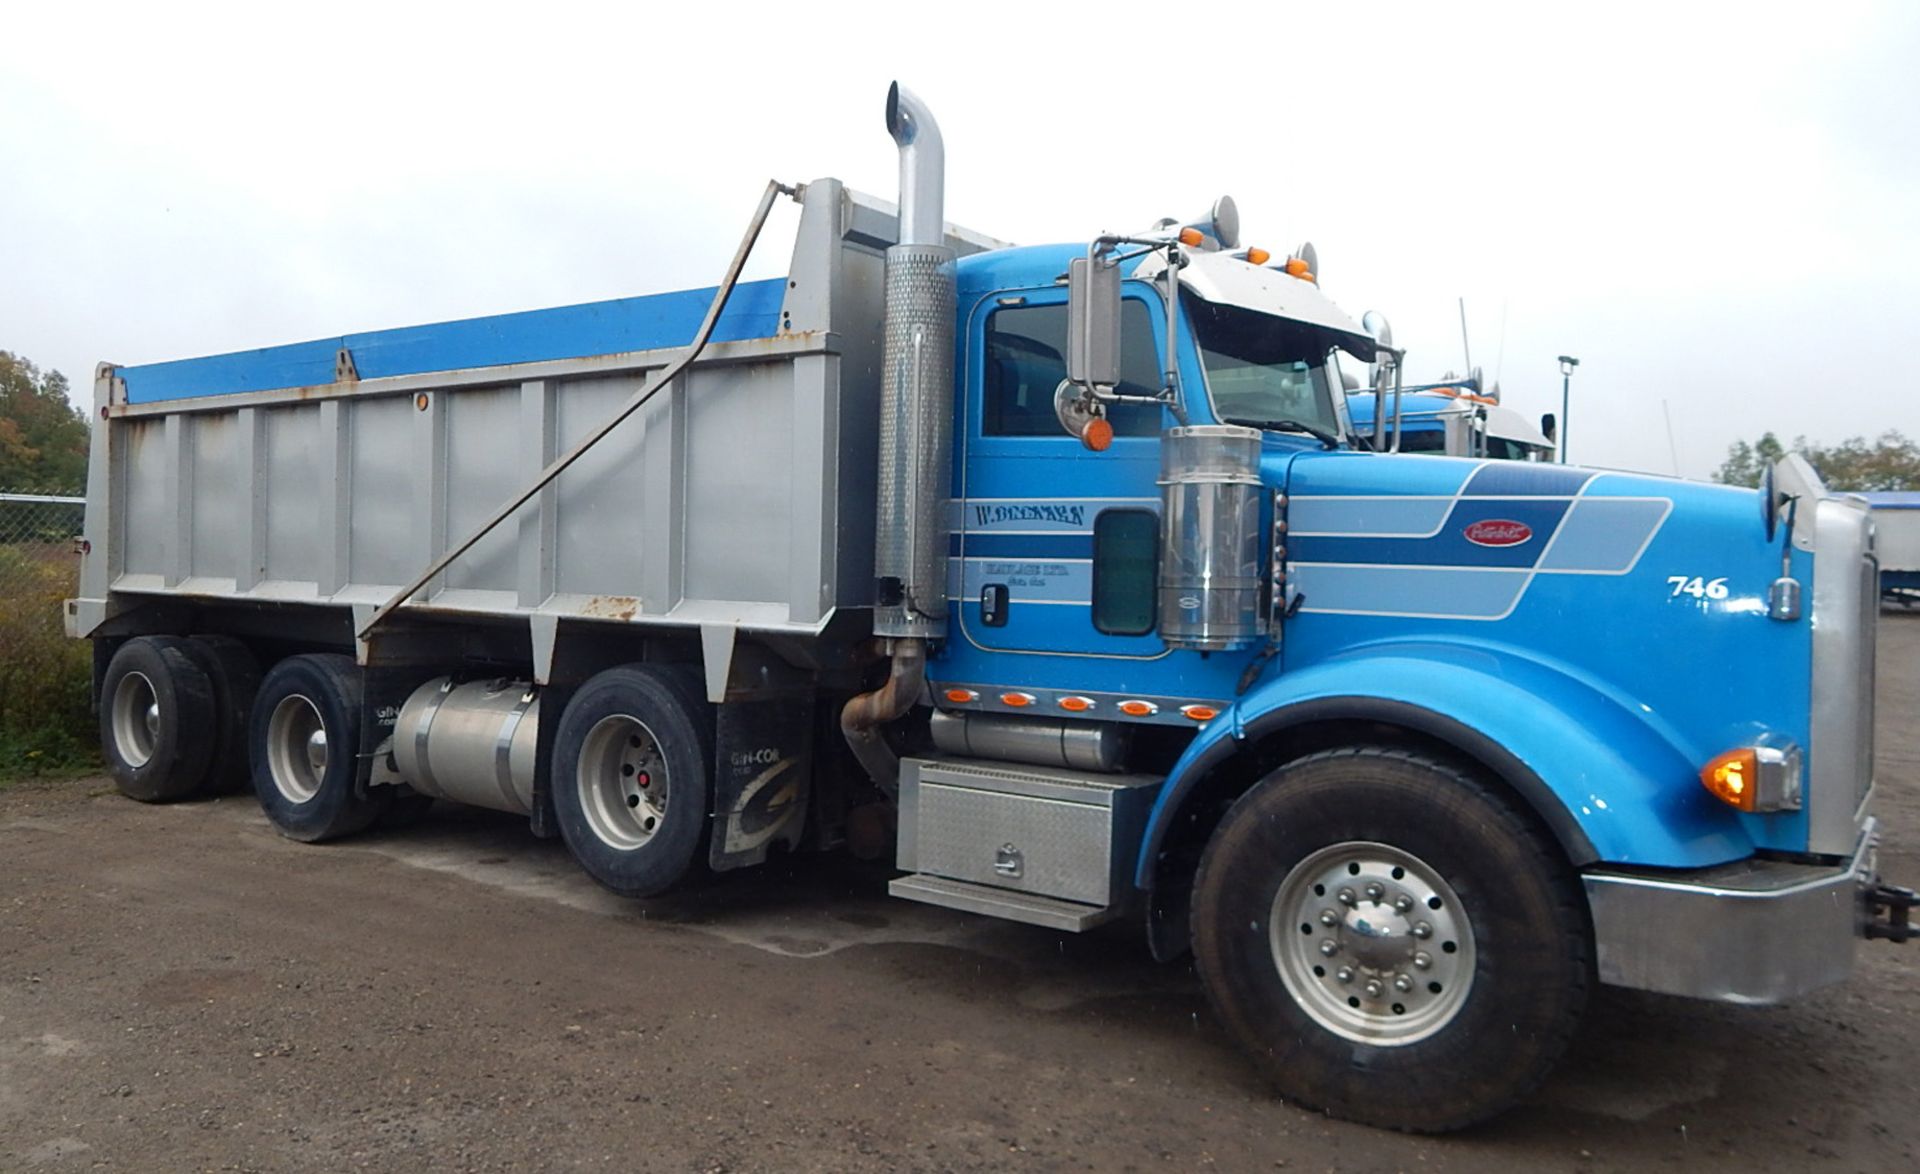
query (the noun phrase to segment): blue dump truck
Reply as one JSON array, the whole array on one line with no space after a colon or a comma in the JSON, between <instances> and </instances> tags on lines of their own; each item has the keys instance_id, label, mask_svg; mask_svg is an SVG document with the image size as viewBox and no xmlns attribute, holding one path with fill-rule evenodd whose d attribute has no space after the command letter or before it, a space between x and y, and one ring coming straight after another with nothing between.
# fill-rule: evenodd
<instances>
[{"instance_id":1,"label":"blue dump truck","mask_svg":"<svg viewBox=\"0 0 1920 1174\"><path fill-rule=\"evenodd\" d=\"M1872 811L1875 583L1869 515L1788 457L1760 492L1543 463L1391 455L1355 444L1339 362L1394 369L1401 356L1322 294L1307 261L1241 244L1230 201L1203 218L1066 244L1014 247L944 221L942 138L928 107L896 86L885 106L903 180L898 207L827 180L768 186L718 287L362 334L196 359L98 369L80 594L66 608L69 632L93 641L103 751L120 790L163 802L245 785L285 837L324 842L447 800L520 813L613 892L656 897L692 876L815 849L893 858L896 896L1070 932L1131 923L1160 959L1192 955L1219 1019L1286 1099L1359 1121L1436 1132L1483 1120L1529 1092L1568 1044L1595 982L1739 1003L1774 1003L1847 978L1863 938L1907 939L1912 894L1879 882ZM784 198L801 207L787 274L739 280L769 208Z\"/></svg>"},{"instance_id":2,"label":"blue dump truck","mask_svg":"<svg viewBox=\"0 0 1920 1174\"><path fill-rule=\"evenodd\" d=\"M1507 460L1554 461L1556 441L1517 412L1500 404L1499 399L1476 394L1474 382L1450 381L1438 384L1404 388L1398 395L1397 451ZM1375 403L1385 403L1387 421L1396 417L1396 395L1390 394L1383 399L1370 390L1349 394L1349 414L1358 433L1370 437L1375 423Z\"/></svg>"}]
</instances>

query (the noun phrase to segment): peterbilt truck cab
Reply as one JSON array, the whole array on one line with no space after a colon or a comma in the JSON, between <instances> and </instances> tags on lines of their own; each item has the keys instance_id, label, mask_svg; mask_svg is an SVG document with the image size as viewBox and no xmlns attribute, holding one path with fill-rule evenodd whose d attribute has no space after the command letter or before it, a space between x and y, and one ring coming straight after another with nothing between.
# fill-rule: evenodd
<instances>
[{"instance_id":1,"label":"peterbilt truck cab","mask_svg":"<svg viewBox=\"0 0 1920 1174\"><path fill-rule=\"evenodd\" d=\"M1348 395L1349 414L1361 436L1371 436L1378 404L1384 403L1386 421L1394 420L1397 402L1399 419L1392 451L1527 461L1553 461L1556 442L1519 412L1473 390L1473 382L1448 380L1440 383L1406 388L1383 399L1369 389Z\"/></svg>"},{"instance_id":2,"label":"peterbilt truck cab","mask_svg":"<svg viewBox=\"0 0 1920 1174\"><path fill-rule=\"evenodd\" d=\"M895 896L1071 932L1130 922L1163 960L1191 954L1219 1019L1287 1099L1362 1122L1439 1131L1485 1119L1527 1093L1566 1047L1594 982L1743 1003L1777 1002L1846 978L1862 937L1909 938L1912 894L1878 882L1871 798L1875 578L1868 514L1788 457L1758 491L1562 465L1393 453L1351 420L1340 364L1374 364L1385 397L1403 354L1324 295L1307 250L1282 258L1241 242L1234 210L1063 244L1016 247L945 221L941 135L927 105L895 86L885 108L902 175L898 206L827 180L768 185L720 286L98 371L80 595L67 606L68 631L93 641L104 756L119 789L139 801L175 801L244 782L285 837L319 843L443 799L521 813L613 892L658 898L698 873L756 866L776 852L841 849L892 857ZM754 241L779 198L802 208L786 275L741 282Z\"/></svg>"}]
</instances>

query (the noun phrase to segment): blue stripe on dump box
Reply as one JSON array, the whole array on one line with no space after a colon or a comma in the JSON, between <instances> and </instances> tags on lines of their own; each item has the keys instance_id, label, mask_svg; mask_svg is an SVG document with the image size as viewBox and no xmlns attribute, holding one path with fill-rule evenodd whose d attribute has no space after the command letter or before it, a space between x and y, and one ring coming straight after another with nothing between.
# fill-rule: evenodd
<instances>
[{"instance_id":1,"label":"blue stripe on dump box","mask_svg":"<svg viewBox=\"0 0 1920 1174\"><path fill-rule=\"evenodd\" d=\"M677 347L690 342L715 294L705 288L356 334L234 353L120 368L131 404L333 383L336 354L343 346L351 352L359 376L364 379ZM737 285L712 337L716 343L776 335L787 279L778 278Z\"/></svg>"}]
</instances>

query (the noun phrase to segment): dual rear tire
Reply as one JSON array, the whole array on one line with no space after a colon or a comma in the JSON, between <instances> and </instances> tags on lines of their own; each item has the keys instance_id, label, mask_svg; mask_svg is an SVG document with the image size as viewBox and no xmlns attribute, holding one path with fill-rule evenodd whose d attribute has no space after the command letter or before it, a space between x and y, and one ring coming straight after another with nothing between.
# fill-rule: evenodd
<instances>
[{"instance_id":1,"label":"dual rear tire","mask_svg":"<svg viewBox=\"0 0 1920 1174\"><path fill-rule=\"evenodd\" d=\"M349 656L330 654L309 654L284 659L267 674L252 710L250 740L253 788L264 812L284 836L303 842L318 842L358 832L379 819L393 802L394 787L367 787L360 777L364 697L360 671Z\"/></svg>"},{"instance_id":2,"label":"dual rear tire","mask_svg":"<svg viewBox=\"0 0 1920 1174\"><path fill-rule=\"evenodd\" d=\"M247 716L261 681L257 664L244 645L228 637L146 636L127 641L115 653L101 682L100 741L109 773L122 793L141 802L168 802L242 789L248 774Z\"/></svg>"},{"instance_id":3,"label":"dual rear tire","mask_svg":"<svg viewBox=\"0 0 1920 1174\"><path fill-rule=\"evenodd\" d=\"M123 794L148 803L189 798L249 777L261 807L282 835L313 843L353 834L389 814L413 816L431 800L388 786L369 787L361 776L364 691L360 671L349 656L303 654L280 661L262 679L245 647L229 639L155 636L130 640L117 651L102 683L101 736L110 771ZM714 769L713 711L702 695L698 674L684 667L642 663L598 673L576 692L559 719L551 780L558 829L587 874L614 892L631 897L658 896L699 870L707 854Z\"/></svg>"},{"instance_id":4,"label":"dual rear tire","mask_svg":"<svg viewBox=\"0 0 1920 1174\"><path fill-rule=\"evenodd\" d=\"M562 714L556 734L551 787L561 837L586 872L606 888L629 898L662 894L701 869L708 849L713 771L713 717L694 673L681 667L635 663L608 670L591 678L573 697Z\"/></svg>"}]
</instances>

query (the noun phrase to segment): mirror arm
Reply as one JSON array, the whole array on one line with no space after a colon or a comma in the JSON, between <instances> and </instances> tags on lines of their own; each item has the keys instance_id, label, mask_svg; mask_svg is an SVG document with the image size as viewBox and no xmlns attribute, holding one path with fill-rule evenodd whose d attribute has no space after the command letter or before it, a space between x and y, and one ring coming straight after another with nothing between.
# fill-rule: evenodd
<instances>
[{"instance_id":1,"label":"mirror arm","mask_svg":"<svg viewBox=\"0 0 1920 1174\"><path fill-rule=\"evenodd\" d=\"M1393 358L1394 388L1394 413L1393 436L1389 450L1396 453L1400 451L1402 440L1402 360L1404 356L1404 350L1396 350L1392 352Z\"/></svg>"}]
</instances>

